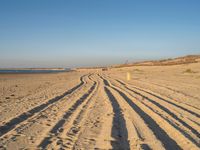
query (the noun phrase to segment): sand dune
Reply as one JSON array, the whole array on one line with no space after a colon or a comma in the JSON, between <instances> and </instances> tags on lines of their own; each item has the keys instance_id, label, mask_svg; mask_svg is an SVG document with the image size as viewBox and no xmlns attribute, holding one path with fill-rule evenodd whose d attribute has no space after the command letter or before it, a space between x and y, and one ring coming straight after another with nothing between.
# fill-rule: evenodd
<instances>
[{"instance_id":1,"label":"sand dune","mask_svg":"<svg viewBox=\"0 0 200 150\"><path fill-rule=\"evenodd\" d=\"M0 123L0 149L99 149L171 149L199 149L200 145L200 63L183 64L168 66L136 66L124 68L114 68L104 72L100 69L86 69L75 72L52 74L18 75L0 75L1 88ZM127 73L130 73L130 80L127 80Z\"/></svg>"}]
</instances>

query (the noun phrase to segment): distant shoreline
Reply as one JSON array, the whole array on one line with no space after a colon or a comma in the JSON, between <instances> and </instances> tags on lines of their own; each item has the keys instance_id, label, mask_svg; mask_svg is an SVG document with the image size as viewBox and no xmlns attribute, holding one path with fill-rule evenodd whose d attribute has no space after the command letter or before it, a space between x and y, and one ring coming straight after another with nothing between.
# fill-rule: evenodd
<instances>
[{"instance_id":1,"label":"distant shoreline","mask_svg":"<svg viewBox=\"0 0 200 150\"><path fill-rule=\"evenodd\" d=\"M69 69L71 68L0 68L0 70L64 70Z\"/></svg>"},{"instance_id":2,"label":"distant shoreline","mask_svg":"<svg viewBox=\"0 0 200 150\"><path fill-rule=\"evenodd\" d=\"M30 68L32 69L24 68L14 69L10 69L6 68L8 69L0 69L0 74L28 74L43 73L53 73L68 72L73 70L66 68L68 69L60 69L52 68L54 69L40 68Z\"/></svg>"}]
</instances>

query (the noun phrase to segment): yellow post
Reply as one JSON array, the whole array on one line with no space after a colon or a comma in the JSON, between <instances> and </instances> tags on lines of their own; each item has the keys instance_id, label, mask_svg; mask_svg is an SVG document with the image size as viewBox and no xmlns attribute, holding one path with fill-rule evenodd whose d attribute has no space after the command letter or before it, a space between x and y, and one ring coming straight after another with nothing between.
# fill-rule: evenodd
<instances>
[{"instance_id":1,"label":"yellow post","mask_svg":"<svg viewBox=\"0 0 200 150\"><path fill-rule=\"evenodd\" d=\"M129 72L127 72L127 80L128 82L131 78L131 76Z\"/></svg>"}]
</instances>

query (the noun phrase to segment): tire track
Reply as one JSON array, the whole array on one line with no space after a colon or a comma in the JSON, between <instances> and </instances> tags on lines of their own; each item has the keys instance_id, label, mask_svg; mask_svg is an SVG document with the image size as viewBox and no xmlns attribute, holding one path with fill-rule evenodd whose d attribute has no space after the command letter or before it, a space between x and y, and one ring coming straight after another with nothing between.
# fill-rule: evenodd
<instances>
[{"instance_id":1,"label":"tire track","mask_svg":"<svg viewBox=\"0 0 200 150\"><path fill-rule=\"evenodd\" d=\"M130 106L118 92L111 88L112 87L107 86L113 95L115 97L116 97L119 104L122 109L123 114L126 122L126 126L128 133L128 138L129 144L131 149L141 149L145 148L156 149L154 148L160 149L164 149L161 142L158 140L152 131L140 116L137 112L133 109ZM153 141L155 142L152 142Z\"/></svg>"},{"instance_id":2,"label":"tire track","mask_svg":"<svg viewBox=\"0 0 200 150\"><path fill-rule=\"evenodd\" d=\"M105 121L105 118L109 112L107 109L107 108L111 110L109 106L111 105L105 105L109 102L108 101L107 97L104 91L103 84L99 79L96 75L93 75L94 79L98 82L98 86L96 91L94 94L90 103L91 103L86 109L86 110L85 114L81 116L82 121L80 123L80 119L79 122L78 127L80 127L80 131L77 133L75 139L72 135L72 139L73 141L73 138L75 142L72 142L73 149L84 149L88 150L93 149L101 149L102 144L99 145L103 139L104 144L105 142L105 136L106 136L102 130L105 130L106 127L110 127L112 126L108 126L107 121ZM106 132L108 133L108 129ZM111 118L109 121L112 120ZM68 139L71 140L71 138Z\"/></svg>"},{"instance_id":3,"label":"tire track","mask_svg":"<svg viewBox=\"0 0 200 150\"><path fill-rule=\"evenodd\" d=\"M119 93L134 110L139 114L154 133L156 136L163 144L166 149L181 149L181 147L169 136L165 130L166 129L161 128L157 122L142 109L140 107L142 106L138 106L139 104L139 102L136 103L138 104L133 103L131 99L129 99L125 93L120 90L116 88L111 85L111 87ZM159 119L161 119L157 116L154 116ZM172 130L173 128L169 126ZM142 108L144 108L143 105ZM165 128L168 129L170 128ZM169 131L171 130L166 130ZM146 111L146 108L145 109Z\"/></svg>"},{"instance_id":4,"label":"tire track","mask_svg":"<svg viewBox=\"0 0 200 150\"><path fill-rule=\"evenodd\" d=\"M58 149L66 149L64 148L72 149L76 149L76 142L80 133L82 128L83 128L82 124L83 124L85 118L84 118L90 110L88 109L92 102L94 106L94 97L97 93L99 87L99 83L98 82L93 80L91 76L94 74L91 74L87 77L94 82L94 86L95 86L93 90L84 101L82 104L82 106L78 107L81 109L77 109L75 113L74 112L74 117L70 118L70 120L65 123L62 128L63 128L63 131L57 134L59 135L56 136L57 142L56 142L55 138L52 145Z\"/></svg>"},{"instance_id":5,"label":"tire track","mask_svg":"<svg viewBox=\"0 0 200 150\"><path fill-rule=\"evenodd\" d=\"M87 75L85 75L81 77L80 80L81 81L80 84L77 85L71 89L61 95L51 99L48 101L47 102L35 107L28 111L23 113L16 117L12 119L8 122L4 124L4 125L0 127L0 137L1 137L13 129L19 124L23 122L33 116L37 113L43 110L53 104L57 102L64 97L74 92L78 89L82 87L85 82L83 78Z\"/></svg>"},{"instance_id":6,"label":"tire track","mask_svg":"<svg viewBox=\"0 0 200 150\"><path fill-rule=\"evenodd\" d=\"M167 128L163 130L167 130L170 132L174 129L178 130L173 132L179 135L181 134L181 137L183 134L183 138L184 138L190 141L191 142L193 142L189 144L193 147L195 147L195 144L198 148L199 146L199 141L198 139L194 139L194 137L189 134L184 128L180 128L179 124L176 123L176 119L175 122L173 122L170 120L171 119L165 116L163 116L164 113L168 113L164 111L159 111L154 108L153 107L154 104L152 103L153 104L148 103L150 104L147 103L147 104L142 101L138 101L148 108L153 112L158 115L168 123L172 126L169 128L173 127L171 130L168 130L168 128ZM133 96L130 92L130 95L137 99L139 98L137 97ZM120 89L127 92L127 88L126 90L124 90L120 88L118 89ZM158 106L156 107L160 109ZM177 137L174 138L177 139ZM184 142L186 142L185 139ZM116 87L115 89L117 90ZM180 132L177 132L178 131Z\"/></svg>"},{"instance_id":7,"label":"tire track","mask_svg":"<svg viewBox=\"0 0 200 150\"><path fill-rule=\"evenodd\" d=\"M47 101L23 113L7 122L7 123L0 127L0 148L9 149L13 148L18 149L89 149L147 149L168 149L172 150L177 149L198 149L200 145L199 120L196 120L200 115L196 109L183 103L179 103L170 98L158 94L147 89L144 89L122 81L118 78L112 78L106 75L95 73L94 71L80 77L80 83L70 89L61 95ZM13 123L10 121L16 119Z\"/></svg>"},{"instance_id":8,"label":"tire track","mask_svg":"<svg viewBox=\"0 0 200 150\"><path fill-rule=\"evenodd\" d=\"M75 101L75 102L68 111L66 111L62 118L62 119L59 120L54 127L50 130L49 135L51 136L48 136L44 139L42 141L39 145L38 147L42 148L43 149L47 148L48 145L51 144L51 140L55 135L56 137L61 133L59 132L63 132L63 129L62 128L68 120L73 114L82 104L84 101L88 99L88 96L89 98L91 94L94 90L96 86L96 83L94 83L90 89L85 94L81 96L81 98Z\"/></svg>"},{"instance_id":9,"label":"tire track","mask_svg":"<svg viewBox=\"0 0 200 150\"><path fill-rule=\"evenodd\" d=\"M191 141L198 146L199 146L199 141L197 140L192 136L188 133L187 129L181 128L179 125L180 123L190 130L191 131L197 136L198 136L198 132L190 126L183 121L179 119L177 119L179 122L179 124L176 123L176 119L174 123L171 119L164 115L164 113L168 113L168 114L173 116L170 116L174 118L174 119L178 118L178 117L170 112L168 112L168 109L157 103L148 104L148 103L141 101L142 105L143 104L150 109L155 113L157 114L165 120L170 124L176 129L179 131L187 138ZM163 110L159 111L158 109L153 108L153 105L155 105L159 108ZM148 99L150 102L152 101Z\"/></svg>"},{"instance_id":10,"label":"tire track","mask_svg":"<svg viewBox=\"0 0 200 150\"><path fill-rule=\"evenodd\" d=\"M132 88L133 86L134 88L144 92L153 96L161 100L166 102L179 108L187 112L192 114L197 117L200 118L200 115L188 109L174 103L163 98L162 97L155 94L146 90L139 88L131 84ZM122 82L123 81L115 80L117 81L123 85L126 86L128 85ZM189 105L189 107L195 108L193 107ZM186 105L187 104L183 103L184 104Z\"/></svg>"},{"instance_id":11,"label":"tire track","mask_svg":"<svg viewBox=\"0 0 200 150\"><path fill-rule=\"evenodd\" d=\"M58 78L53 81L40 83L41 82L34 83L32 87L32 85L28 83L29 81L32 82L31 80L27 81L27 84L29 84L30 89L32 90L27 93L27 91L29 88L24 91L26 93L24 96L23 91L18 91L22 94L20 97L16 97L13 99L11 99L4 104L1 106L3 106L0 113L0 126L2 126L13 118L41 104L46 102L51 99L57 96L61 95L65 92L69 90L80 83L80 77L84 74L82 73L77 73L73 72L71 77L68 73L67 76L70 78L66 78L62 75ZM42 78L38 80L40 80L47 81L52 79L46 78L42 74ZM33 89L31 89L37 85L36 84L40 84L40 85ZM58 75L52 75L55 76L60 76ZM21 80L19 81L23 80L25 79L19 79ZM15 87L16 88L19 86ZM21 86L20 89L22 88Z\"/></svg>"},{"instance_id":12,"label":"tire track","mask_svg":"<svg viewBox=\"0 0 200 150\"><path fill-rule=\"evenodd\" d=\"M197 100L200 100L199 97L197 97L184 93L183 92L176 89L174 89L169 86L160 85L156 83L151 82L147 81L149 82L143 80L139 80L148 84L153 84L153 85L161 87L173 92L175 92L183 95L184 96L193 98ZM185 85L188 85L188 83L185 83ZM195 85L190 84L193 86Z\"/></svg>"},{"instance_id":13,"label":"tire track","mask_svg":"<svg viewBox=\"0 0 200 150\"><path fill-rule=\"evenodd\" d=\"M111 141L111 146L112 144L113 149L130 149L128 138L128 131L127 131L125 119L124 119L122 111L119 104L116 99L107 87L104 87L106 93L109 98L110 101L113 108L114 115L113 117L113 121L112 132L111 134L115 141Z\"/></svg>"},{"instance_id":14,"label":"tire track","mask_svg":"<svg viewBox=\"0 0 200 150\"><path fill-rule=\"evenodd\" d=\"M189 97L193 98L197 100L199 100L199 98L194 96L188 95L179 91L168 88L162 85L157 84L152 82L142 81L144 80L138 80L141 82L148 83L146 84L151 84L152 86L152 84L158 87L160 87L164 88L164 89L169 91L174 92L181 94L185 97ZM174 101L178 103L181 103L190 107L197 110L200 110L199 108L194 106L187 103L181 102L173 99L173 102ZM171 97L167 96L169 99L172 99Z\"/></svg>"},{"instance_id":15,"label":"tire track","mask_svg":"<svg viewBox=\"0 0 200 150\"><path fill-rule=\"evenodd\" d=\"M146 96L135 90L131 89L125 85L125 88L130 91L133 92L138 95L142 97L142 98L147 100L161 109L165 112L167 113L173 118L185 127L189 129L193 134L199 138L200 138L200 135L198 131L191 126L186 122L181 119L174 113L166 107L162 105L158 102L157 102ZM184 130L178 128L182 133L196 144L199 145L198 141L197 141L192 137ZM175 124L173 126L177 128ZM145 90L140 90L143 91ZM171 121L170 123L172 124Z\"/></svg>"},{"instance_id":16,"label":"tire track","mask_svg":"<svg viewBox=\"0 0 200 150\"><path fill-rule=\"evenodd\" d=\"M105 79L101 76L99 75L103 82L107 84L106 88L107 87L111 90L113 91L111 92L116 94L117 100L122 108L123 108L123 112L125 116L124 118L126 121L126 126L128 130L130 145L130 149L150 149L155 148L164 149L161 142L160 142L151 130L141 117L129 104L125 102L123 97L116 91L112 88L112 86L109 81ZM152 142L153 141L155 142Z\"/></svg>"},{"instance_id":17,"label":"tire track","mask_svg":"<svg viewBox=\"0 0 200 150\"><path fill-rule=\"evenodd\" d=\"M74 120L72 124L72 127L67 131L66 136L67 140L64 142L68 144L66 145L61 145L64 146L67 148L76 149L76 142L78 139L78 137L80 133L82 128L83 128L82 125L85 118L83 117L91 110L88 110L88 108L94 100L92 102L92 98L94 98L95 94L96 94L98 93L94 93L98 91L98 87L99 85L95 82L97 85L97 87L96 88L88 99L88 100L84 105L82 108L82 109Z\"/></svg>"},{"instance_id":18,"label":"tire track","mask_svg":"<svg viewBox=\"0 0 200 150\"><path fill-rule=\"evenodd\" d=\"M114 80L116 81L122 85L130 91L134 92L134 93L139 95L144 98L152 100L151 98L148 98L149 96L154 98L155 98L152 102L156 100L157 102L162 103L162 105L166 106L167 105L172 105L169 108L172 110L170 111L175 111L175 113L179 113L180 116L182 116L182 112L183 113L187 115L183 117L187 120L187 121L190 125L190 123L193 124L194 128L196 128L195 130L199 128L198 126L200 125L193 120L198 120L200 116L199 114L194 112L195 110L194 111L188 110L192 108L191 107L187 108L185 108L181 106L179 106L179 105L169 101L169 100L162 98L162 97L155 94L146 90L144 90L135 86L134 86L131 84L130 84L132 88L129 88L124 82L120 81L117 79ZM195 132L193 133L199 136L199 134L191 128L192 132ZM187 124L183 123L184 124L186 125L184 126L188 126ZM147 95L148 95L148 96L144 96ZM156 104L159 105L161 104ZM133 89L134 87L134 91ZM191 109L193 110L193 108ZM138 91L140 92L137 92ZM142 94L143 93L145 94ZM173 115L174 117L174 114ZM176 118L176 115L175 116Z\"/></svg>"}]
</instances>

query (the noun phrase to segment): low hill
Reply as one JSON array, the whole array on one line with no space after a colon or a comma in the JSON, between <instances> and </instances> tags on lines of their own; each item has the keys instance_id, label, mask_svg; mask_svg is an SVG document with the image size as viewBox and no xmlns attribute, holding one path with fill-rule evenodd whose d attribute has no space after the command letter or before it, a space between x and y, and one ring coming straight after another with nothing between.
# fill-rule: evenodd
<instances>
[{"instance_id":1,"label":"low hill","mask_svg":"<svg viewBox=\"0 0 200 150\"><path fill-rule=\"evenodd\" d=\"M186 64L193 63L195 63L200 62L200 55L187 55L187 56L175 58L172 59L172 58L160 60L156 60L146 61L138 62L126 64L124 64L113 66L115 68L122 67L137 66L155 66L170 65Z\"/></svg>"}]
</instances>

